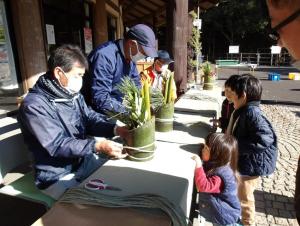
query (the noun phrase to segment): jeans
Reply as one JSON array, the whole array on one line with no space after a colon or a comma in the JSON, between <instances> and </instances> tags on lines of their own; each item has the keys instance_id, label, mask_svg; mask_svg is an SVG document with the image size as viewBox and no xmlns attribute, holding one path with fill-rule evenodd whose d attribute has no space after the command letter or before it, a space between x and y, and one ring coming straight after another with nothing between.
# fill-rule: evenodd
<instances>
[{"instance_id":1,"label":"jeans","mask_svg":"<svg viewBox=\"0 0 300 226\"><path fill-rule=\"evenodd\" d=\"M57 182L45 189L40 191L48 195L57 200L58 200L67 189L78 186L81 182L89 176L96 170L104 164L104 163L109 159L104 156L100 156L96 154L93 153L85 156L80 166L77 170L76 172L68 174L58 180Z\"/></svg>"}]
</instances>

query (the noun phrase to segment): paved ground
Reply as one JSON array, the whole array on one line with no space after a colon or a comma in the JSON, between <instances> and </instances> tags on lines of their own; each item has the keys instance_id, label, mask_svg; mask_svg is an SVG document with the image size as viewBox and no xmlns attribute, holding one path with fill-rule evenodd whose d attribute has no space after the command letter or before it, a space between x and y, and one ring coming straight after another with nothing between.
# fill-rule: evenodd
<instances>
[{"instance_id":1,"label":"paved ground","mask_svg":"<svg viewBox=\"0 0 300 226\"><path fill-rule=\"evenodd\" d=\"M297 163L300 152L300 107L279 105L261 105L262 109L273 125L276 131L278 138L279 154L275 173L271 176L263 178L259 188L255 193L257 217L257 225L262 226L268 225L272 226L279 225L298 225L297 220L296 222L293 203L293 199L295 188L295 178Z\"/></svg>"},{"instance_id":2,"label":"paved ground","mask_svg":"<svg viewBox=\"0 0 300 226\"><path fill-rule=\"evenodd\" d=\"M300 81L290 80L288 78L288 72L296 72L297 70L293 68L287 67L282 67L278 68L274 67L261 67L255 70L254 75L258 77L262 81L263 87L263 93L262 100L270 102L275 102L283 104L295 104L300 106ZM249 70L244 69L230 68L221 68L218 72L220 84L223 84L228 77L233 74L238 74L249 73ZM281 74L281 81L268 81L268 72L275 72Z\"/></svg>"}]
</instances>

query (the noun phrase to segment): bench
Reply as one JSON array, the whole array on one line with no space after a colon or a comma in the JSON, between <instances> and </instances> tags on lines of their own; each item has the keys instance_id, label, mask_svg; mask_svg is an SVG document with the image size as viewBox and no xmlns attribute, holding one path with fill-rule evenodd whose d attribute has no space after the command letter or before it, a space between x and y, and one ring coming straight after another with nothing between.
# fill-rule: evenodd
<instances>
[{"instance_id":1,"label":"bench","mask_svg":"<svg viewBox=\"0 0 300 226\"><path fill-rule=\"evenodd\" d=\"M216 60L216 68L218 69L224 67L233 68L237 68L238 70L238 75L239 73L240 68L248 68L250 71L250 73L254 74L254 70L256 69L258 65L256 64L247 63L243 62L241 62L240 64L238 60Z\"/></svg>"},{"instance_id":2,"label":"bench","mask_svg":"<svg viewBox=\"0 0 300 226\"><path fill-rule=\"evenodd\" d=\"M34 173L31 167L30 168L31 157L30 153L24 143L22 134L17 121L15 117L4 117L0 119L0 144L1 148L0 153L0 182L1 186L0 193L25 199L34 202L42 204L47 210L54 204L55 200L49 196L43 193L38 189L36 187L34 183Z\"/></svg>"},{"instance_id":3,"label":"bench","mask_svg":"<svg viewBox=\"0 0 300 226\"><path fill-rule=\"evenodd\" d=\"M231 66L239 64L239 61L237 60L231 60L227 59L229 60L216 60L216 64L218 67L227 66Z\"/></svg>"}]
</instances>

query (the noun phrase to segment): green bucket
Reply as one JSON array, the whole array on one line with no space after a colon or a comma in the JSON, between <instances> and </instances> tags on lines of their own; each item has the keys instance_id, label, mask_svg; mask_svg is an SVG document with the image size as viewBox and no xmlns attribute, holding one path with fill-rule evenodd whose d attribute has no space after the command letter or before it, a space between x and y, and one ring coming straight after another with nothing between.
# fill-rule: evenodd
<instances>
[{"instance_id":1,"label":"green bucket","mask_svg":"<svg viewBox=\"0 0 300 226\"><path fill-rule=\"evenodd\" d=\"M155 116L155 130L159 132L165 132L172 131L173 129L173 124L174 118L173 120L174 112L174 103L164 104L156 113Z\"/></svg>"},{"instance_id":2,"label":"green bucket","mask_svg":"<svg viewBox=\"0 0 300 226\"><path fill-rule=\"evenodd\" d=\"M128 158L129 160L138 161L146 161L150 160L154 157L155 143L155 119L153 116L152 119L141 126L135 129L130 130L129 133L128 138L126 141L126 145L129 148L125 148L128 154Z\"/></svg>"}]
</instances>

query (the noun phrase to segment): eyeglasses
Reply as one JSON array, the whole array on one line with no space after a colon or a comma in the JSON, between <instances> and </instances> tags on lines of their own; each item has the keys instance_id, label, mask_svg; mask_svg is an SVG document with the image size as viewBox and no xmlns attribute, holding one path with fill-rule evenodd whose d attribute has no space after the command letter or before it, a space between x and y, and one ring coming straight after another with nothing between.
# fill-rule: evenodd
<instances>
[{"instance_id":1,"label":"eyeglasses","mask_svg":"<svg viewBox=\"0 0 300 226\"><path fill-rule=\"evenodd\" d=\"M271 29L272 31L269 35L270 38L276 41L278 41L280 38L280 34L279 36L278 30L279 30L290 23L291 22L297 18L300 14L300 9L298 9L298 10L281 22L273 28Z\"/></svg>"},{"instance_id":2,"label":"eyeglasses","mask_svg":"<svg viewBox=\"0 0 300 226\"><path fill-rule=\"evenodd\" d=\"M278 30L279 30L290 23L291 22L297 18L300 14L300 9L299 9L296 11L291 15L277 25L273 28L270 30L272 30L269 35L270 38L276 41L278 41L280 38L280 34L279 36Z\"/></svg>"}]
</instances>

